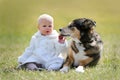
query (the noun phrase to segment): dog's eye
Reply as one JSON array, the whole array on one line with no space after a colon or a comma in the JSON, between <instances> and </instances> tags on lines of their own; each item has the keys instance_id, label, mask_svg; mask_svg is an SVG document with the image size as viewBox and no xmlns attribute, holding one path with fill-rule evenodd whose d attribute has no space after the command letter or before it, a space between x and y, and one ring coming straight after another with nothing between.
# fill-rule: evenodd
<instances>
[{"instance_id":1,"label":"dog's eye","mask_svg":"<svg viewBox=\"0 0 120 80\"><path fill-rule=\"evenodd\" d=\"M74 27L69 28L73 31L75 30Z\"/></svg>"},{"instance_id":2,"label":"dog's eye","mask_svg":"<svg viewBox=\"0 0 120 80\"><path fill-rule=\"evenodd\" d=\"M69 25L68 28L72 28L72 25Z\"/></svg>"}]
</instances>

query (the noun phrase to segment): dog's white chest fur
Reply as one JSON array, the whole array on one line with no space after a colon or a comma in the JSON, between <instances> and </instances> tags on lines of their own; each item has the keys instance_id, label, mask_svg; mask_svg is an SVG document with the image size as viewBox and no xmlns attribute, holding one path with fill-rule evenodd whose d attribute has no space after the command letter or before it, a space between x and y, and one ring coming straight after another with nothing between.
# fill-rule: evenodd
<instances>
[{"instance_id":1,"label":"dog's white chest fur","mask_svg":"<svg viewBox=\"0 0 120 80\"><path fill-rule=\"evenodd\" d=\"M83 60L89 57L85 56L84 48L85 49L82 45L75 43L77 44L75 44L77 48L79 51L79 53L72 52L75 54L73 54L75 62L74 60L74 66L78 66L80 64L80 60Z\"/></svg>"}]
</instances>

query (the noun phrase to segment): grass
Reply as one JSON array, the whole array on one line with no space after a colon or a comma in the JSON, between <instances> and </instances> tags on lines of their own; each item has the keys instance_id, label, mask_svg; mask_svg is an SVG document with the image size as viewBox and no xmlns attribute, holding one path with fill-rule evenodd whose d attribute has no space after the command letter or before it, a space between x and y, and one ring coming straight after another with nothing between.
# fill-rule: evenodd
<instances>
[{"instance_id":1,"label":"grass","mask_svg":"<svg viewBox=\"0 0 120 80\"><path fill-rule=\"evenodd\" d=\"M49 1L43 0L13 0L0 0L0 80L119 80L120 64L120 48L119 50L120 44L119 42L120 38L120 25L120 10L119 5L120 1L118 0L99 0L101 1L95 0L90 1L86 0L47 0ZM15 69L17 65L17 57L22 54L25 48L29 45L29 41L31 37L37 30L36 25L37 27L37 20L38 16L43 13L47 13L53 16L55 20L55 29L57 30L61 27L65 26L72 20L76 18L83 17L91 18L92 19L96 21L97 23L96 31L99 32L104 42L104 49L102 55L102 57L99 63L96 67L86 69L85 73L78 73L73 69L71 69L68 73L64 74L60 73L59 71L57 72L51 72L43 71L41 72L37 71L31 72L33 71L17 70Z\"/></svg>"}]
</instances>

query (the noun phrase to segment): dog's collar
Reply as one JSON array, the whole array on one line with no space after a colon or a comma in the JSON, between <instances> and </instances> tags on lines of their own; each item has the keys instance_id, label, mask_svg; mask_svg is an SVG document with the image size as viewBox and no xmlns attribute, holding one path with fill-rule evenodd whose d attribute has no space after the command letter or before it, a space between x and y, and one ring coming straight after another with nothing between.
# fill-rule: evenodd
<instances>
[{"instance_id":1,"label":"dog's collar","mask_svg":"<svg viewBox=\"0 0 120 80\"><path fill-rule=\"evenodd\" d=\"M79 44L80 45L82 45L81 41Z\"/></svg>"},{"instance_id":2,"label":"dog's collar","mask_svg":"<svg viewBox=\"0 0 120 80\"><path fill-rule=\"evenodd\" d=\"M73 42L74 41L79 44L82 45L82 42L76 38L73 38Z\"/></svg>"}]
</instances>

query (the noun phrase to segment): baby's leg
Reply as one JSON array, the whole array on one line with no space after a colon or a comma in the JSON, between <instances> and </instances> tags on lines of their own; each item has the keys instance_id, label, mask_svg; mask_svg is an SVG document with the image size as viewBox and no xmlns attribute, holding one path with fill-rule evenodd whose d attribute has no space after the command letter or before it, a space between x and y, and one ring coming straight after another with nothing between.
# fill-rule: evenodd
<instances>
[{"instance_id":1,"label":"baby's leg","mask_svg":"<svg viewBox=\"0 0 120 80\"><path fill-rule=\"evenodd\" d=\"M59 70L61 68L62 64L60 63L53 63L55 64L51 64L48 68L48 71Z\"/></svg>"},{"instance_id":2,"label":"baby's leg","mask_svg":"<svg viewBox=\"0 0 120 80\"><path fill-rule=\"evenodd\" d=\"M27 63L26 65L26 69L29 70L38 70L38 68L36 64L34 63Z\"/></svg>"}]
</instances>

